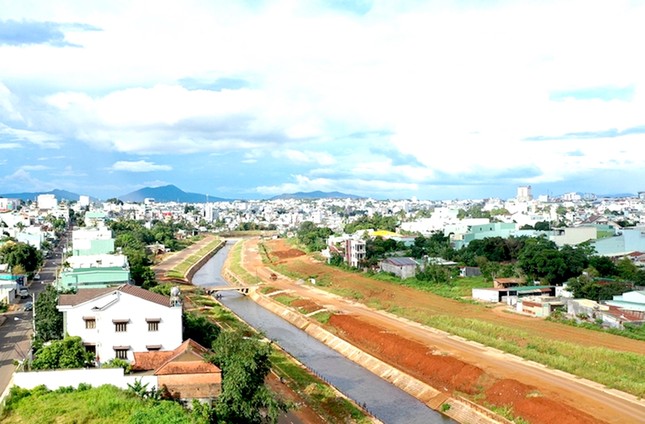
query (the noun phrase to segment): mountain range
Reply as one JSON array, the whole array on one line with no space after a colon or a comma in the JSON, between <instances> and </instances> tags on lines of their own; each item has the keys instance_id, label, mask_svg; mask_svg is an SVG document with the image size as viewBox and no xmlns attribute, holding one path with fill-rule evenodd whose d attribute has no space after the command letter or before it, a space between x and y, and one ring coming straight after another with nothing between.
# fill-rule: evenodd
<instances>
[{"instance_id":1,"label":"mountain range","mask_svg":"<svg viewBox=\"0 0 645 424\"><path fill-rule=\"evenodd\" d=\"M31 200L35 201L39 195L44 194L51 194L55 195L58 200L74 201L78 201L80 197L78 194L63 190L54 189L50 191L44 192L34 192L12 193L4 194L0 195L0 197L7 198L15 199L19 199L25 201Z\"/></svg>"},{"instance_id":2,"label":"mountain range","mask_svg":"<svg viewBox=\"0 0 645 424\"><path fill-rule=\"evenodd\" d=\"M331 192L314 191L312 192L299 192L287 194L283 194L272 197L268 200L289 199L321 199L325 198L344 199L348 198L351 199L361 199L365 197L363 197L351 194L347 194L335 191Z\"/></svg>"},{"instance_id":3,"label":"mountain range","mask_svg":"<svg viewBox=\"0 0 645 424\"><path fill-rule=\"evenodd\" d=\"M226 201L231 200L202 194L186 192L173 185L166 185L168 186L154 187L146 187L118 197L118 199L127 202L142 202L147 198L151 198L158 202L198 203L214 202L221 201Z\"/></svg>"},{"instance_id":4,"label":"mountain range","mask_svg":"<svg viewBox=\"0 0 645 424\"><path fill-rule=\"evenodd\" d=\"M225 201L232 201L228 199L197 193L185 192L174 185L167 185L158 187L147 187L116 197L120 200L127 202L142 202L147 198L151 198L158 202L199 203ZM307 192L287 193L272 197L268 200L287 199L310 199L333 198L342 198L359 199L363 197L350 194L346 194L338 192L330 192L315 191ZM75 201L79 200L79 194L73 193L68 191L55 189L47 192L31 192L0 194L0 197L9 198L16 198L25 201L31 200L35 201L38 195L45 194L54 194L58 200ZM91 198L92 202L98 199Z\"/></svg>"}]
</instances>

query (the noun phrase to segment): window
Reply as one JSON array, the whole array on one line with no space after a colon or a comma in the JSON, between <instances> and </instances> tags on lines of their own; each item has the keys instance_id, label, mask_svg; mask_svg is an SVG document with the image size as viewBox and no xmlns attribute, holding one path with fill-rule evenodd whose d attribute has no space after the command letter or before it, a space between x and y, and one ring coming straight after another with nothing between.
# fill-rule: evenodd
<instances>
[{"instance_id":1,"label":"window","mask_svg":"<svg viewBox=\"0 0 645 424\"><path fill-rule=\"evenodd\" d=\"M126 332L127 330L127 322L115 322L115 332Z\"/></svg>"},{"instance_id":2,"label":"window","mask_svg":"<svg viewBox=\"0 0 645 424\"><path fill-rule=\"evenodd\" d=\"M83 317L83 318L85 322L85 328L88 329L95 329L96 327L96 321L95 317Z\"/></svg>"},{"instance_id":3,"label":"window","mask_svg":"<svg viewBox=\"0 0 645 424\"><path fill-rule=\"evenodd\" d=\"M159 323L161 319L159 318L146 318L146 321L148 325L148 331L150 332L154 332L159 331Z\"/></svg>"},{"instance_id":4,"label":"window","mask_svg":"<svg viewBox=\"0 0 645 424\"><path fill-rule=\"evenodd\" d=\"M116 350L115 348L115 357L119 359L127 359L127 355L128 349L117 348Z\"/></svg>"}]
</instances>

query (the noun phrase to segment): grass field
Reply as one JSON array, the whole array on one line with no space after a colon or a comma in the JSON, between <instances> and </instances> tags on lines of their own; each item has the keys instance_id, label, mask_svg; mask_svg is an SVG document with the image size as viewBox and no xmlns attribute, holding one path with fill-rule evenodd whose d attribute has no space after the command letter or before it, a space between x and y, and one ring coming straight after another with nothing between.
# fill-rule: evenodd
<instances>
[{"instance_id":1,"label":"grass field","mask_svg":"<svg viewBox=\"0 0 645 424\"><path fill-rule=\"evenodd\" d=\"M238 242L230 249L229 254L229 268L231 272L232 272L246 284L257 284L261 282L261 281L257 276L250 273L245 269L241 265L241 255L243 243Z\"/></svg>"},{"instance_id":2,"label":"grass field","mask_svg":"<svg viewBox=\"0 0 645 424\"><path fill-rule=\"evenodd\" d=\"M206 421L200 421L177 403L172 401L158 401L146 400L113 386L106 385L95 388L71 391L65 390L49 391L41 387L28 391L21 389L12 390L13 394L7 401L5 409L0 417L3 424L37 424L71 423L104 424L121 424L125 423L138 424L149 423L206 424Z\"/></svg>"},{"instance_id":3,"label":"grass field","mask_svg":"<svg viewBox=\"0 0 645 424\"><path fill-rule=\"evenodd\" d=\"M166 277L174 278L178 278L180 279L185 278L187 271L196 263L207 254L214 249L220 244L222 243L221 239L216 238L209 243L201 248L196 252L191 255L183 261L178 264L172 269L166 273Z\"/></svg>"}]
</instances>

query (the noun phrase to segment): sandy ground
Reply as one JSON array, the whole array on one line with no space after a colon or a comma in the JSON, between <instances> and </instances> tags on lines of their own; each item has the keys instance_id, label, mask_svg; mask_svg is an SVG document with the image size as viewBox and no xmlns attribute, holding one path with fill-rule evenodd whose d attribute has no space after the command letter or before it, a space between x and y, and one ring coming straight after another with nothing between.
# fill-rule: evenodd
<instances>
[{"instance_id":1,"label":"sandy ground","mask_svg":"<svg viewBox=\"0 0 645 424\"><path fill-rule=\"evenodd\" d=\"M275 282L270 280L271 271L262 264L257 250L257 240L247 240L243 254L244 267L258 271L258 275L273 287L291 290L293 294L308 300L299 301L308 311L322 306L338 312L330 321L330 326L340 336L370 353L443 391L471 394L479 393L478 402L496 405L512 405L515 413L531 423L644 423L645 403L628 394L606 389L600 385L470 342L366 307L362 305L298 283L281 275ZM566 340L589 346L603 346L617 350L644 353L645 343L626 338L570 327L533 318L504 313L488 308L454 301L431 294L366 278L358 274L350 273L318 263L280 240L267 241L268 248L283 266L300 274L333 281L334 287L360 292L364 299L378 299L381 305L402 305L427 314L453 315L501 324L557 340Z\"/></svg>"}]
</instances>

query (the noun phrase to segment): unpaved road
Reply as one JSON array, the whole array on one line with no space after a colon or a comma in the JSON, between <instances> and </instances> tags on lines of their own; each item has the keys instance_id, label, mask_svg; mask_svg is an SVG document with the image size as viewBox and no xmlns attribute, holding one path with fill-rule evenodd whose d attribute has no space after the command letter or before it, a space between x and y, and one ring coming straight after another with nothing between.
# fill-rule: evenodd
<instances>
[{"instance_id":1,"label":"unpaved road","mask_svg":"<svg viewBox=\"0 0 645 424\"><path fill-rule=\"evenodd\" d=\"M370 309L365 306L308 286L304 286L281 275L275 282L270 279L271 271L262 264L258 252L257 240L246 240L242 256L245 268L256 271L258 276L272 286L281 289L290 290L297 296L311 299L317 303L339 312L356 316L361 320L377 326L407 339L417 341L427 346L478 367L497 379L510 379L537 387L544 396L586 413L599 420L611 423L645 423L645 402L623 392L607 389L596 383L578 378L562 372L549 369L538 364L476 344L412 322L398 318L386 313ZM620 347L630 351L642 349L645 345L625 338ZM608 337L608 344L615 344L623 338ZM509 316L510 321L517 320ZM579 332L574 332L578 338Z\"/></svg>"}]
</instances>

